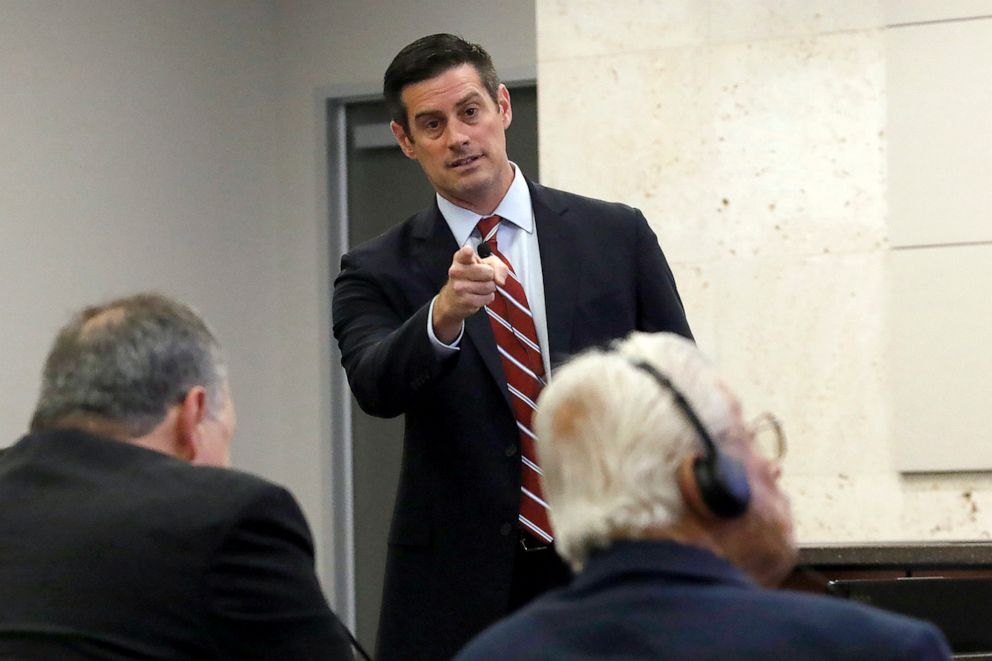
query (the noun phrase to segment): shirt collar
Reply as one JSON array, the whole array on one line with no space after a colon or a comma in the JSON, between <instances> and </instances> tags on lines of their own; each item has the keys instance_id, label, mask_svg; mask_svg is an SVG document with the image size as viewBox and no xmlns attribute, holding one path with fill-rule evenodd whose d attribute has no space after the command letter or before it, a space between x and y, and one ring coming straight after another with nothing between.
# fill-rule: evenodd
<instances>
[{"instance_id":1,"label":"shirt collar","mask_svg":"<svg viewBox=\"0 0 992 661\"><path fill-rule=\"evenodd\" d=\"M498 215L528 233L534 233L534 223L530 192L522 172L518 166L511 162L515 172L514 177L508 190L494 211L492 215ZM485 217L456 205L436 193L437 203L440 211L452 232L458 246L464 246L480 219Z\"/></svg>"}]
</instances>

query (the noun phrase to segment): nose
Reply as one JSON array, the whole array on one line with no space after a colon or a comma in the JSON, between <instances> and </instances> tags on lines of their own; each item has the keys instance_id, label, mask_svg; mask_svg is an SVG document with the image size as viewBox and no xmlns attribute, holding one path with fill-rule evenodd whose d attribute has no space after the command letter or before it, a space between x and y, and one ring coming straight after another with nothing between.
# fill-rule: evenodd
<instances>
[{"instance_id":1,"label":"nose","mask_svg":"<svg viewBox=\"0 0 992 661\"><path fill-rule=\"evenodd\" d=\"M448 126L448 144L451 149L458 150L469 143L468 135L465 129L465 125L459 121L451 121Z\"/></svg>"}]
</instances>

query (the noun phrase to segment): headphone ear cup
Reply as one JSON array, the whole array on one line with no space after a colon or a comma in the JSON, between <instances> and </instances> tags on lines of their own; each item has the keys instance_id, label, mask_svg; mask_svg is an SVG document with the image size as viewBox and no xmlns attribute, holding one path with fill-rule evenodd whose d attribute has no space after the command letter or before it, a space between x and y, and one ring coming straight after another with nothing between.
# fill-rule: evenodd
<instances>
[{"instance_id":1,"label":"headphone ear cup","mask_svg":"<svg viewBox=\"0 0 992 661\"><path fill-rule=\"evenodd\" d=\"M693 464L693 471L701 498L711 513L718 517L727 519L739 517L747 510L750 500L750 489L745 469L740 462L718 451L714 454L697 457Z\"/></svg>"}]
</instances>

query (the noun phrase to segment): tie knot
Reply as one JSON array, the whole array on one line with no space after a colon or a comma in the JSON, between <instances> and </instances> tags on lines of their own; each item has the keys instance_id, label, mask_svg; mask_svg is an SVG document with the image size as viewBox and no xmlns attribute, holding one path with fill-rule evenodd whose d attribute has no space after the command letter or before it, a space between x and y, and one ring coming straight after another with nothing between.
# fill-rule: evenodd
<instances>
[{"instance_id":1,"label":"tie knot","mask_svg":"<svg viewBox=\"0 0 992 661\"><path fill-rule=\"evenodd\" d=\"M491 247L495 248L496 244L496 235L499 224L502 219L500 216L494 215L480 220L476 224L482 238L482 241Z\"/></svg>"}]
</instances>

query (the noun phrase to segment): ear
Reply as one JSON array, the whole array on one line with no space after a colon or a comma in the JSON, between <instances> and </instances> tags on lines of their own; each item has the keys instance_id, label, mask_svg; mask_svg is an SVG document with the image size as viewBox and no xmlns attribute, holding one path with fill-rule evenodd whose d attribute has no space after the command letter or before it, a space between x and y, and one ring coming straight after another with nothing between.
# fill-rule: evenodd
<instances>
[{"instance_id":1,"label":"ear","mask_svg":"<svg viewBox=\"0 0 992 661\"><path fill-rule=\"evenodd\" d=\"M413 146L413 141L407 134L403 127L395 121L390 121L390 127L397 142L406 156L411 159L416 160L416 155Z\"/></svg>"},{"instance_id":2,"label":"ear","mask_svg":"<svg viewBox=\"0 0 992 661\"><path fill-rule=\"evenodd\" d=\"M695 463L701 459L700 454L692 454L684 459L677 469L677 482L680 493L687 508L697 518L708 521L717 520L717 518L710 510L703 499L695 473Z\"/></svg>"},{"instance_id":3,"label":"ear","mask_svg":"<svg viewBox=\"0 0 992 661\"><path fill-rule=\"evenodd\" d=\"M176 423L176 442L180 457L192 463L196 460L203 450L200 426L207 414L206 399L206 392L203 386L194 386L186 394L178 406L178 413Z\"/></svg>"},{"instance_id":4,"label":"ear","mask_svg":"<svg viewBox=\"0 0 992 661\"><path fill-rule=\"evenodd\" d=\"M501 116L504 130L510 126L512 119L512 109L509 92L504 84L500 84L497 93L497 103L499 112Z\"/></svg>"}]
</instances>

